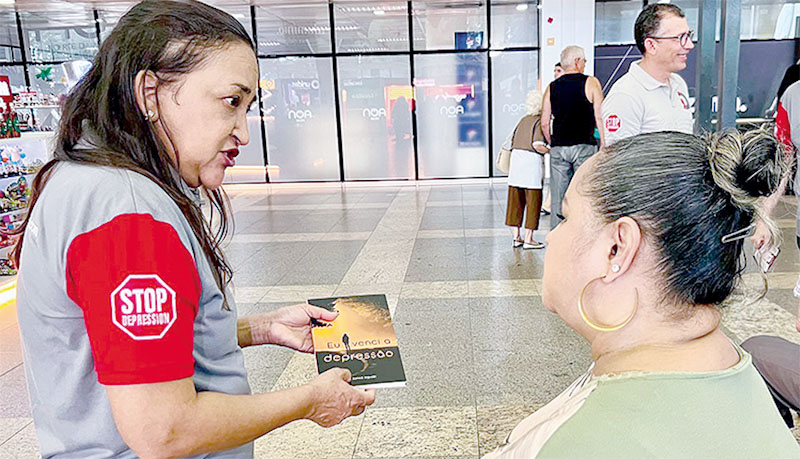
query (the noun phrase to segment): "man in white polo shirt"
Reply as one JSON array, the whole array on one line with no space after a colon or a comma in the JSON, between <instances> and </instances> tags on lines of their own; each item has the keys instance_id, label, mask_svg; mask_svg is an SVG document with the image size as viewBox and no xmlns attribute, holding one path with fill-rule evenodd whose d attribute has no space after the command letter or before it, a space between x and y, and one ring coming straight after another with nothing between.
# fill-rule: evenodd
<instances>
[{"instance_id":1,"label":"man in white polo shirt","mask_svg":"<svg viewBox=\"0 0 800 459\"><path fill-rule=\"evenodd\" d=\"M669 130L693 133L693 122L687 84L676 72L686 69L688 53L695 47L692 41L694 35L681 9L675 5L658 3L649 5L642 10L636 21L634 31L637 46L644 58L632 63L627 73L614 84L603 103L603 127L607 144L611 144L620 139L642 133Z\"/></svg>"}]
</instances>

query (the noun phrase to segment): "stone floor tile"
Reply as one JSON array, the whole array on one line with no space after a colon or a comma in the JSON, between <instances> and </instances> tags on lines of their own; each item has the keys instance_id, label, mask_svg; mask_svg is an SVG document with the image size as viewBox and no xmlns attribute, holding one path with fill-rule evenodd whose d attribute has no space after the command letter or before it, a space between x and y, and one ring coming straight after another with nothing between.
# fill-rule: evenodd
<instances>
[{"instance_id":1,"label":"stone floor tile","mask_svg":"<svg viewBox=\"0 0 800 459\"><path fill-rule=\"evenodd\" d=\"M32 418L26 417L16 417L6 418L0 417L0 445L1 445L25 428L29 424L32 422Z\"/></svg>"},{"instance_id":2,"label":"stone floor tile","mask_svg":"<svg viewBox=\"0 0 800 459\"><path fill-rule=\"evenodd\" d=\"M23 365L21 364L9 370L0 376L0 406L0 418L30 417L32 416Z\"/></svg>"},{"instance_id":3,"label":"stone floor tile","mask_svg":"<svg viewBox=\"0 0 800 459\"><path fill-rule=\"evenodd\" d=\"M410 407L371 408L367 409L355 451L355 458L430 456L476 456L478 452L476 411L475 407L439 407L419 406Z\"/></svg>"},{"instance_id":4,"label":"stone floor tile","mask_svg":"<svg viewBox=\"0 0 800 459\"><path fill-rule=\"evenodd\" d=\"M399 295L403 298L464 298L469 296L468 281L435 281L433 282L405 282L402 286L402 290Z\"/></svg>"},{"instance_id":5,"label":"stone floor tile","mask_svg":"<svg viewBox=\"0 0 800 459\"><path fill-rule=\"evenodd\" d=\"M314 298L321 298L330 297L337 286L336 284L324 284L322 285L296 285L276 286L271 288L260 300L262 302L305 302L309 299Z\"/></svg>"},{"instance_id":6,"label":"stone floor tile","mask_svg":"<svg viewBox=\"0 0 800 459\"><path fill-rule=\"evenodd\" d=\"M0 459L23 459L41 457L40 453L38 440L33 423L31 422L18 433L0 445Z\"/></svg>"},{"instance_id":7,"label":"stone floor tile","mask_svg":"<svg viewBox=\"0 0 800 459\"><path fill-rule=\"evenodd\" d=\"M255 459L351 459L365 415L348 418L339 425L329 428L323 428L310 421L300 421L285 426L262 437L255 442Z\"/></svg>"},{"instance_id":8,"label":"stone floor tile","mask_svg":"<svg viewBox=\"0 0 800 459\"><path fill-rule=\"evenodd\" d=\"M767 292L766 299L782 307L791 314L796 316L798 313L798 304L800 303L800 299L795 298L793 294L793 289L776 289L770 288Z\"/></svg>"},{"instance_id":9,"label":"stone floor tile","mask_svg":"<svg viewBox=\"0 0 800 459\"><path fill-rule=\"evenodd\" d=\"M796 316L788 311L765 298L758 300L761 292L745 289L734 294L726 301L723 316L723 324L742 341L754 335L765 334L780 336L790 341L800 344L800 334L796 329Z\"/></svg>"},{"instance_id":10,"label":"stone floor tile","mask_svg":"<svg viewBox=\"0 0 800 459\"><path fill-rule=\"evenodd\" d=\"M258 303L267 293L272 288L271 286L255 287L239 286L235 279L233 291L235 299L237 303Z\"/></svg>"},{"instance_id":11,"label":"stone floor tile","mask_svg":"<svg viewBox=\"0 0 800 459\"><path fill-rule=\"evenodd\" d=\"M509 404L507 405L478 405L477 410L479 453L480 456L487 454L497 448L507 437L516 425L544 405L538 404Z\"/></svg>"},{"instance_id":12,"label":"stone floor tile","mask_svg":"<svg viewBox=\"0 0 800 459\"><path fill-rule=\"evenodd\" d=\"M280 390L300 386L310 381L318 375L316 364L315 355L295 352L291 356L283 371L273 386L271 390Z\"/></svg>"},{"instance_id":13,"label":"stone floor tile","mask_svg":"<svg viewBox=\"0 0 800 459\"><path fill-rule=\"evenodd\" d=\"M478 404L512 404L517 403L544 404L553 399L589 368L591 361L588 349L584 352L573 350L565 346L559 348L535 349L528 353L513 351L474 351L475 369L474 385L478 390L476 396Z\"/></svg>"},{"instance_id":14,"label":"stone floor tile","mask_svg":"<svg viewBox=\"0 0 800 459\"><path fill-rule=\"evenodd\" d=\"M469 288L470 297L514 296L527 296L540 295L540 287L541 283L534 279L517 279L513 280L471 280L468 282Z\"/></svg>"}]
</instances>

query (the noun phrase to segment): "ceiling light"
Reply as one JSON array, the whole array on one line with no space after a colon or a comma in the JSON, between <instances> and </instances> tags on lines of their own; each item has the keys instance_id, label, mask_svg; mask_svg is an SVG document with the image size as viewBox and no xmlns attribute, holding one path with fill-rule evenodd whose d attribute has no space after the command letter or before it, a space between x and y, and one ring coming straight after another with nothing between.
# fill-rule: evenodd
<instances>
[{"instance_id":1,"label":"ceiling light","mask_svg":"<svg viewBox=\"0 0 800 459\"><path fill-rule=\"evenodd\" d=\"M522 11L526 11L528 9L528 5L524 3L519 3L521 4L516 5L516 10L522 12Z\"/></svg>"},{"instance_id":2,"label":"ceiling light","mask_svg":"<svg viewBox=\"0 0 800 459\"><path fill-rule=\"evenodd\" d=\"M373 11L374 15L380 16L384 16L386 14L384 10L380 9L376 9L378 10Z\"/></svg>"},{"instance_id":3,"label":"ceiling light","mask_svg":"<svg viewBox=\"0 0 800 459\"><path fill-rule=\"evenodd\" d=\"M0 0L0 5L11 5L15 4L15 0Z\"/></svg>"}]
</instances>

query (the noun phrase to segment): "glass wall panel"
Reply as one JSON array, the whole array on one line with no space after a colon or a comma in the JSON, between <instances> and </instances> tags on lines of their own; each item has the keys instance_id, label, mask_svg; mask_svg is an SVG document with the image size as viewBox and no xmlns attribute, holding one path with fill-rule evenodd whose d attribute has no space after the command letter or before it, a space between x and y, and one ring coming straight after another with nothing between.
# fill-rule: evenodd
<instances>
[{"instance_id":1,"label":"glass wall panel","mask_svg":"<svg viewBox=\"0 0 800 459\"><path fill-rule=\"evenodd\" d=\"M798 30L798 19L800 19L800 2L792 2L772 0L742 0L741 39L788 39L800 37L800 30Z\"/></svg>"},{"instance_id":2,"label":"glass wall panel","mask_svg":"<svg viewBox=\"0 0 800 459\"><path fill-rule=\"evenodd\" d=\"M492 2L491 7L491 15L492 28L491 47L494 49L516 47L538 46L538 0L528 1L515 1L503 0Z\"/></svg>"},{"instance_id":3,"label":"glass wall panel","mask_svg":"<svg viewBox=\"0 0 800 459\"><path fill-rule=\"evenodd\" d=\"M8 76L10 81L12 93L17 94L20 92L27 91L27 87L25 83L24 70L23 65L0 65L0 75Z\"/></svg>"},{"instance_id":4,"label":"glass wall panel","mask_svg":"<svg viewBox=\"0 0 800 459\"><path fill-rule=\"evenodd\" d=\"M407 3L395 1L373 2L347 1L349 2L336 2L334 19L336 26L336 52L346 52L407 51L409 47L408 32Z\"/></svg>"},{"instance_id":5,"label":"glass wall panel","mask_svg":"<svg viewBox=\"0 0 800 459\"><path fill-rule=\"evenodd\" d=\"M69 9L63 9L59 8L40 12L24 12L20 13L29 59L34 62L53 61L92 60L97 51L99 46L95 29L93 13L78 6L73 6Z\"/></svg>"},{"instance_id":6,"label":"glass wall panel","mask_svg":"<svg viewBox=\"0 0 800 459\"><path fill-rule=\"evenodd\" d=\"M415 56L416 87L419 173L420 178L488 176L488 171L487 74L487 55L480 53L438 55L430 54Z\"/></svg>"},{"instance_id":7,"label":"glass wall panel","mask_svg":"<svg viewBox=\"0 0 800 459\"><path fill-rule=\"evenodd\" d=\"M332 68L332 58L290 58L260 59L261 86L265 116L264 122L267 129L267 151L270 165L278 169L269 176L274 181L304 181L339 180L339 166Z\"/></svg>"},{"instance_id":8,"label":"glass wall panel","mask_svg":"<svg viewBox=\"0 0 800 459\"><path fill-rule=\"evenodd\" d=\"M514 52L492 52L493 130L492 160L494 165L495 157L505 139L511 134L518 121L526 114L526 98L528 91L536 89L538 82L538 51L516 51ZM505 174L495 168L494 172L495 176L501 176Z\"/></svg>"},{"instance_id":9,"label":"glass wall panel","mask_svg":"<svg viewBox=\"0 0 800 459\"><path fill-rule=\"evenodd\" d=\"M595 44L613 44L634 43L634 27L635 21L642 8L643 4L641 0L624 0L622 1L597 1L595 4Z\"/></svg>"},{"instance_id":10,"label":"glass wall panel","mask_svg":"<svg viewBox=\"0 0 800 459\"><path fill-rule=\"evenodd\" d=\"M79 61L73 61L60 64L31 64L27 67L32 90L36 91L42 94L51 94L55 96L65 95L91 67L91 62L83 60Z\"/></svg>"},{"instance_id":11,"label":"glass wall panel","mask_svg":"<svg viewBox=\"0 0 800 459\"><path fill-rule=\"evenodd\" d=\"M486 2L477 1L437 0L435 1L416 1L412 3L413 10L414 44L414 50L483 49L487 48L486 25Z\"/></svg>"},{"instance_id":12,"label":"glass wall panel","mask_svg":"<svg viewBox=\"0 0 800 459\"><path fill-rule=\"evenodd\" d=\"M22 60L16 17L13 7L0 7L0 62L18 62Z\"/></svg>"},{"instance_id":13,"label":"glass wall panel","mask_svg":"<svg viewBox=\"0 0 800 459\"><path fill-rule=\"evenodd\" d=\"M119 19L137 2L125 2L123 1L110 4L103 3L98 5L97 11L100 28L101 43L107 37L119 21ZM252 25L250 17L250 8L246 6L227 6L220 8L230 14L240 22L248 33L252 38Z\"/></svg>"},{"instance_id":14,"label":"glass wall panel","mask_svg":"<svg viewBox=\"0 0 800 459\"><path fill-rule=\"evenodd\" d=\"M280 5L261 5L256 7L257 34L259 38L258 49L260 55L330 53L331 47L329 12L327 2L299 2Z\"/></svg>"},{"instance_id":15,"label":"glass wall panel","mask_svg":"<svg viewBox=\"0 0 800 459\"><path fill-rule=\"evenodd\" d=\"M101 42L105 40L119 21L119 20L135 3L124 4L104 4L100 5L100 9L97 10L100 29Z\"/></svg>"},{"instance_id":16,"label":"glass wall panel","mask_svg":"<svg viewBox=\"0 0 800 459\"><path fill-rule=\"evenodd\" d=\"M685 15L690 28L691 29L697 32L698 31L699 9L699 0L674 0L669 2L681 8Z\"/></svg>"},{"instance_id":17,"label":"glass wall panel","mask_svg":"<svg viewBox=\"0 0 800 459\"><path fill-rule=\"evenodd\" d=\"M355 56L338 59L345 176L346 180L371 179L414 179L411 109L410 64L407 56Z\"/></svg>"}]
</instances>

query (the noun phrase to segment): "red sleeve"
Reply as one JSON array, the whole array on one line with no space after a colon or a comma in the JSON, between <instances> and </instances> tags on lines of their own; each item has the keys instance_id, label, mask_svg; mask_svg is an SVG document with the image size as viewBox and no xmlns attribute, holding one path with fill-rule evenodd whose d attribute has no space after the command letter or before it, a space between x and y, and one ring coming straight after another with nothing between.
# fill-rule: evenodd
<instances>
[{"instance_id":1,"label":"red sleeve","mask_svg":"<svg viewBox=\"0 0 800 459\"><path fill-rule=\"evenodd\" d=\"M788 114L780 101L777 107L775 122L776 120L775 133L776 137L783 145L786 152L794 152L794 148L791 136L791 125L789 121Z\"/></svg>"},{"instance_id":2,"label":"red sleeve","mask_svg":"<svg viewBox=\"0 0 800 459\"><path fill-rule=\"evenodd\" d=\"M194 261L173 227L146 214L124 214L93 230L75 237L67 252L66 273L67 294L82 308L99 383L107 385L138 384L176 380L192 376L194 368L193 349L193 326L201 291L201 284Z\"/></svg>"}]
</instances>

